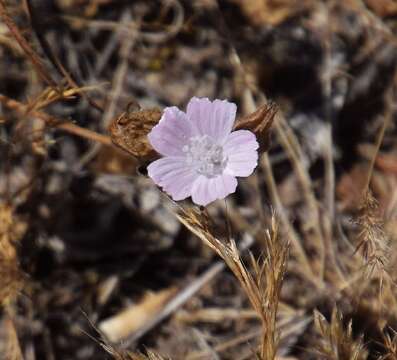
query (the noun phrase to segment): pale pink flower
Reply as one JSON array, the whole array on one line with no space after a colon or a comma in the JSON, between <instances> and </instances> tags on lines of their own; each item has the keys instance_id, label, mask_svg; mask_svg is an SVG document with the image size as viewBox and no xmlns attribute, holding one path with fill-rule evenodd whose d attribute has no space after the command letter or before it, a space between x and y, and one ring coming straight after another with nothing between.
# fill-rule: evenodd
<instances>
[{"instance_id":1,"label":"pale pink flower","mask_svg":"<svg viewBox=\"0 0 397 360\"><path fill-rule=\"evenodd\" d=\"M155 150L164 157L151 163L148 167L148 173L155 183L159 186L176 201L185 199L191 196L194 203L205 206L217 199L222 199L236 190L237 184L237 177L247 177L252 173L257 165L258 157L258 145L255 135L247 130L232 131L236 115L236 104L223 100L216 100L212 102L207 98L199 98L193 97L188 104L186 114L176 107L169 107L165 109L159 124L154 127L148 135L148 139Z\"/></svg>"}]
</instances>

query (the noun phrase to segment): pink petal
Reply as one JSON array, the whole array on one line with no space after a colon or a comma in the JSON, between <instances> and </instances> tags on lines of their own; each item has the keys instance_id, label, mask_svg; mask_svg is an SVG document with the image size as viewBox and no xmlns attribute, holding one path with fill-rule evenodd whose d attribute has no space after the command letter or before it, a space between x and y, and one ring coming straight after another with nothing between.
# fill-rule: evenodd
<instances>
[{"instance_id":1,"label":"pink petal","mask_svg":"<svg viewBox=\"0 0 397 360\"><path fill-rule=\"evenodd\" d=\"M169 107L165 109L158 125L154 126L150 133L148 135L149 142L158 153L165 156L176 156L183 155L182 149L188 142L192 134L192 125L190 121L188 121L186 114L178 109L177 107Z\"/></svg>"},{"instance_id":2,"label":"pink petal","mask_svg":"<svg viewBox=\"0 0 397 360\"><path fill-rule=\"evenodd\" d=\"M246 177L252 174L258 163L258 154L257 150L259 146L255 136L251 131L245 130L239 130L231 133L228 137L223 147L224 152L228 159L227 166L226 165L225 173L235 176Z\"/></svg>"},{"instance_id":3,"label":"pink petal","mask_svg":"<svg viewBox=\"0 0 397 360\"><path fill-rule=\"evenodd\" d=\"M197 178L193 185L192 190L192 198L193 202L199 205L205 206L214 201L218 199L222 199L231 193L235 192L237 185L237 179L233 176L226 174L224 174L214 178L208 178L202 175Z\"/></svg>"},{"instance_id":4,"label":"pink petal","mask_svg":"<svg viewBox=\"0 0 397 360\"><path fill-rule=\"evenodd\" d=\"M148 167L148 174L157 185L161 187L166 192L176 201L182 200L192 195L191 194L193 184L199 175L190 168L186 163L184 158L180 157L165 157L151 163Z\"/></svg>"},{"instance_id":5,"label":"pink petal","mask_svg":"<svg viewBox=\"0 0 397 360\"><path fill-rule=\"evenodd\" d=\"M189 102L187 106L187 116L194 124L198 135L207 135L221 142L223 142L230 133L234 123L236 115L236 105L225 100L216 100L212 102L207 98L201 98L193 97Z\"/></svg>"}]
</instances>

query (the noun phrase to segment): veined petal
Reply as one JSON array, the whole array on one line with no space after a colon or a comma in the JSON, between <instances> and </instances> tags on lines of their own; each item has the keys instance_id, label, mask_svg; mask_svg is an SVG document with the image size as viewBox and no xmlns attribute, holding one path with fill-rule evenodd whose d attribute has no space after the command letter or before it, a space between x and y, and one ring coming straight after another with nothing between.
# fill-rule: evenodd
<instances>
[{"instance_id":1,"label":"veined petal","mask_svg":"<svg viewBox=\"0 0 397 360\"><path fill-rule=\"evenodd\" d=\"M235 104L224 100L215 100L212 102L207 98L201 98L193 97L187 105L187 118L192 121L198 134L196 135L207 135L220 142L221 144L227 137L231 131L235 120L237 108Z\"/></svg>"},{"instance_id":2,"label":"veined petal","mask_svg":"<svg viewBox=\"0 0 397 360\"><path fill-rule=\"evenodd\" d=\"M193 127L190 121L188 121L186 114L178 109L177 107L169 107L165 109L158 125L154 126L150 133L148 135L149 142L157 152L164 156L178 156L183 155L182 149L188 142L192 134L192 129Z\"/></svg>"},{"instance_id":3,"label":"veined petal","mask_svg":"<svg viewBox=\"0 0 397 360\"><path fill-rule=\"evenodd\" d=\"M197 178L194 183L192 189L192 198L193 202L199 205L205 206L214 201L218 199L222 199L231 193L235 192L237 185L237 179L233 176L227 174L223 174L219 176L214 178L208 178L202 175Z\"/></svg>"},{"instance_id":4,"label":"veined petal","mask_svg":"<svg viewBox=\"0 0 397 360\"><path fill-rule=\"evenodd\" d=\"M148 174L157 185L161 187L166 192L176 201L182 200L190 196L193 184L199 175L189 167L183 157L165 157L151 163L148 167Z\"/></svg>"},{"instance_id":5,"label":"veined petal","mask_svg":"<svg viewBox=\"0 0 397 360\"><path fill-rule=\"evenodd\" d=\"M225 169L225 173L235 176L246 177L252 174L258 162L258 150L259 145L254 134L250 131L246 130L239 130L231 133L228 137L223 147L224 152L228 159L226 168Z\"/></svg>"}]
</instances>

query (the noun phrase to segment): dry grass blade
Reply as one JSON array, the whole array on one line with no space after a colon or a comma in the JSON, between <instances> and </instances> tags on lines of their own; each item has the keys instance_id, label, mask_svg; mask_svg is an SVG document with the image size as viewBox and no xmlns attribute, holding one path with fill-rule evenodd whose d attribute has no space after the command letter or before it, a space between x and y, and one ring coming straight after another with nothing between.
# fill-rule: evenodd
<instances>
[{"instance_id":1,"label":"dry grass blade","mask_svg":"<svg viewBox=\"0 0 397 360\"><path fill-rule=\"evenodd\" d=\"M275 359L278 345L278 334L276 328L276 318L282 282L286 267L289 248L289 244L281 242L278 236L278 225L274 215L272 219L272 230L265 232L266 249L264 257L258 261L251 254L251 264L253 271L251 274L242 260L238 249L233 239L227 244L225 244L213 236L208 227L208 221L202 213L198 213L193 210L184 210L183 214L177 215L178 219L191 231L196 235L208 246L218 253L233 273L240 283L252 306L257 313L261 320L262 326L262 336L260 349L257 355L260 359L267 360Z\"/></svg>"},{"instance_id":2,"label":"dry grass blade","mask_svg":"<svg viewBox=\"0 0 397 360\"><path fill-rule=\"evenodd\" d=\"M316 329L321 337L320 343L317 350L322 359L335 360L343 359L350 360L366 360L368 355L364 346L362 338L355 340L352 335L352 321L349 322L346 329L344 328L342 315L335 307L332 314L331 322L329 323L322 314L317 311L314 312L314 320Z\"/></svg>"},{"instance_id":3,"label":"dry grass blade","mask_svg":"<svg viewBox=\"0 0 397 360\"><path fill-rule=\"evenodd\" d=\"M43 91L34 101L30 102L29 106L33 110L40 110L51 104L56 102L60 100L68 99L72 99L85 93L99 88L102 85L91 85L93 86L71 87L65 87L56 91L52 88L48 88Z\"/></svg>"}]
</instances>

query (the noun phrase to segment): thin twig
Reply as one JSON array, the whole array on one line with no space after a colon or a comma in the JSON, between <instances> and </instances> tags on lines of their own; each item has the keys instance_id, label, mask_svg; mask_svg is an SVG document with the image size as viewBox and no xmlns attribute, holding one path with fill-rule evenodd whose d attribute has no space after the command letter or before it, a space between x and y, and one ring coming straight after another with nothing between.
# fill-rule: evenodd
<instances>
[{"instance_id":1,"label":"thin twig","mask_svg":"<svg viewBox=\"0 0 397 360\"><path fill-rule=\"evenodd\" d=\"M66 21L80 27L84 27L102 30L114 31L117 29L121 28L126 32L128 32L128 36L137 37L146 42L157 44L165 42L177 34L184 24L184 9L179 0L162 0L165 6L172 8L173 18L171 24L167 25L163 31L142 31L138 25L135 22L122 24L116 21L106 20L88 20L82 17L70 16L63 16L62 18Z\"/></svg>"},{"instance_id":2,"label":"thin twig","mask_svg":"<svg viewBox=\"0 0 397 360\"><path fill-rule=\"evenodd\" d=\"M333 145L332 130L333 124L332 97L332 80L333 76L332 57L332 43L331 38L332 34L329 25L330 20L329 15L330 12L326 5L322 8L326 21L326 25L324 45L325 53L323 67L324 91L325 95L324 106L326 121L326 135L327 137L325 143L323 155L325 166L325 201L331 223L334 223L335 209L335 172L333 160ZM329 238L332 238L332 225L330 228L331 234L327 234Z\"/></svg>"},{"instance_id":3,"label":"thin twig","mask_svg":"<svg viewBox=\"0 0 397 360\"><path fill-rule=\"evenodd\" d=\"M54 67L63 78L65 78L70 87L75 88L82 87L80 83L76 81L55 54L47 40L44 35L44 32L41 23L44 14L39 13L34 5L33 6L32 0L27 0L27 8L30 14L31 22L33 30L44 53L47 57ZM86 99L89 104L94 108L100 112L104 112L103 111L102 107L86 93L82 91L81 96Z\"/></svg>"},{"instance_id":4,"label":"thin twig","mask_svg":"<svg viewBox=\"0 0 397 360\"><path fill-rule=\"evenodd\" d=\"M39 118L45 122L47 126L56 127L54 128L60 129L83 138L109 146L113 146L110 137L85 128L83 128L70 122L66 122L48 114L43 112L31 109L26 105L0 94L0 101L2 104L10 109L14 110L24 116L29 115Z\"/></svg>"},{"instance_id":5,"label":"thin twig","mask_svg":"<svg viewBox=\"0 0 397 360\"><path fill-rule=\"evenodd\" d=\"M15 23L12 19L8 14L6 6L4 0L0 0L0 16L3 20L9 29L11 33L15 39L21 47L29 59L32 63L41 79L50 86L56 88L57 84L51 77L48 73L48 69L44 65L39 57L26 40L19 30Z\"/></svg>"},{"instance_id":6,"label":"thin twig","mask_svg":"<svg viewBox=\"0 0 397 360\"><path fill-rule=\"evenodd\" d=\"M102 123L106 129L110 122L113 118L116 110L118 100L123 90L124 79L126 78L126 74L128 70L128 64L129 56L132 50L135 43L136 35L132 36L125 36L126 34L121 29L121 27L131 21L131 15L128 11L121 16L120 26L117 30L121 39L121 46L119 52L120 63L117 67L114 74L112 83L113 83L112 90L110 96L110 102L103 116Z\"/></svg>"},{"instance_id":7,"label":"thin twig","mask_svg":"<svg viewBox=\"0 0 397 360\"><path fill-rule=\"evenodd\" d=\"M324 101L325 127L325 140L321 150L321 154L324 161L324 198L326 213L324 214L322 224L324 232L324 245L326 248L325 255L329 257L329 260L333 265L340 279L345 282L344 276L340 269L336 259L333 237L333 231L335 220L335 172L333 154L333 121L334 119L332 105L332 81L334 74L332 63L332 31L330 27L330 19L331 10L328 3L320 7L324 16L323 37L324 39L323 44L325 56L322 66L324 93L325 97ZM324 263L321 268L326 268ZM324 256L323 262L327 261Z\"/></svg>"}]
</instances>

